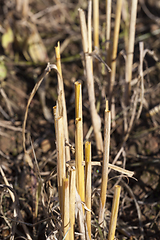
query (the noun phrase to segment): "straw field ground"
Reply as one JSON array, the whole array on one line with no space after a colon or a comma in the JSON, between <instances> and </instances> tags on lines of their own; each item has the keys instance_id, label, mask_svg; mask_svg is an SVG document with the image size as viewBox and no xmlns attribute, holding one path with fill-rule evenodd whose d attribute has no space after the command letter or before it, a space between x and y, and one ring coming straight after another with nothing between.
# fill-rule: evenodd
<instances>
[{"instance_id":1,"label":"straw field ground","mask_svg":"<svg viewBox=\"0 0 160 240\"><path fill-rule=\"evenodd\" d=\"M89 1L51 0L15 0L11 1L1 0L0 15L0 171L0 239L82 239L114 239L109 237L111 214L115 185L121 186L115 239L160 239L160 93L160 1L139 0L137 5L136 0L112 0L110 9L108 1L92 1L99 6L94 8L98 15L97 20L92 10L90 19L88 5ZM56 162L65 148L70 150L70 158L66 157L67 163L63 185L67 184L67 176L71 176L73 168L72 163L79 151L84 157L86 140L91 142L91 160L97 164L92 164L91 179L91 212L87 210L87 204L83 198L82 210L81 214L85 213L84 221L81 219L77 199L75 204L76 217L73 236L69 238L72 228L65 229L66 213L63 209L67 203L67 197L63 201L62 181L59 177L61 166ZM108 100L108 107L111 112L111 123L109 147L109 162L133 172L133 177L129 177L125 174L109 168L106 197L106 202L103 214L99 214L100 208L102 179L105 155L102 151L103 144L96 133L98 125L94 121L98 118L101 125L99 132L104 140L105 136L105 118L106 100ZM68 123L69 139L59 145L59 128L61 128L56 112L53 113L53 107L57 105L59 117L64 114L63 95L59 81L63 77ZM85 28L80 19L81 12L80 8L84 11L87 23L92 19L92 38L90 42L89 26L87 24L89 49L85 50L85 41L83 42ZM81 104L75 100L76 82L81 83L82 91L82 120L79 114L75 112L76 104ZM79 146L75 144L79 121L83 126L83 145ZM43 79L27 109L28 102L35 84ZM89 70L93 73L94 92L88 92L93 87L88 84ZM91 237L86 215L91 213ZM59 61L56 49L59 40L61 61ZM77 181L81 181L81 173L76 173ZM48 62L51 72L45 72ZM57 74L57 68L60 73L59 62L63 73ZM136 24L129 19L136 17ZM25 111L27 115L25 127L24 121ZM99 28L96 34L96 23ZM106 15L106 5L109 9ZM132 7L137 7L132 13ZM129 63L130 55L133 60ZM102 216L102 225L99 221ZM75 163L76 169L80 167Z\"/></svg>"}]
</instances>

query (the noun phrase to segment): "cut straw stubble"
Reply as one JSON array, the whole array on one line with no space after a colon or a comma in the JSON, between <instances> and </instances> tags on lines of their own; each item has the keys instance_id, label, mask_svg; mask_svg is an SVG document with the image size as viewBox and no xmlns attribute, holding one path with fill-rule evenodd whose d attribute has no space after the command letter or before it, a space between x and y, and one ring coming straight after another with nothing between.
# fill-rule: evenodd
<instances>
[{"instance_id":1,"label":"cut straw stubble","mask_svg":"<svg viewBox=\"0 0 160 240\"><path fill-rule=\"evenodd\" d=\"M82 234L81 236L81 240L84 240L85 238L84 218L84 209L82 205L82 202L85 202L85 197L84 186L85 188L84 181L84 167L82 163L83 161L83 127L82 108L82 96L81 83L77 82L75 84L75 128L76 126L75 133L75 151L76 171L76 175L77 197L79 196L80 199L79 205L81 206L81 212L79 209L78 217L78 221L80 233ZM79 201L79 200L75 200L78 201Z\"/></svg>"},{"instance_id":2,"label":"cut straw stubble","mask_svg":"<svg viewBox=\"0 0 160 240\"><path fill-rule=\"evenodd\" d=\"M69 235L70 229L70 225L69 220L70 222L69 215L69 182L68 178L63 178L63 229L65 240L70 240L70 233Z\"/></svg>"},{"instance_id":3,"label":"cut straw stubble","mask_svg":"<svg viewBox=\"0 0 160 240\"><path fill-rule=\"evenodd\" d=\"M115 81L116 67L117 50L118 44L119 35L120 25L121 14L122 4L122 0L117 0L116 10L116 14L114 30L114 36L113 40L114 38L113 44L112 55L111 72L110 85L109 94L110 92L110 97L112 97L112 94Z\"/></svg>"},{"instance_id":4,"label":"cut straw stubble","mask_svg":"<svg viewBox=\"0 0 160 240\"><path fill-rule=\"evenodd\" d=\"M99 48L99 0L93 0L93 23L94 27L93 25L94 33L94 48L98 50Z\"/></svg>"},{"instance_id":5,"label":"cut straw stubble","mask_svg":"<svg viewBox=\"0 0 160 240\"><path fill-rule=\"evenodd\" d=\"M70 240L74 240L74 233L75 217L75 183L76 175L76 171L74 167L73 166L70 170L69 186L69 202L70 224L71 229L70 230Z\"/></svg>"},{"instance_id":6,"label":"cut straw stubble","mask_svg":"<svg viewBox=\"0 0 160 240\"><path fill-rule=\"evenodd\" d=\"M90 240L91 238L91 142L86 141L88 142L85 143L85 203L88 210L86 212L86 219L87 229L87 233Z\"/></svg>"},{"instance_id":7,"label":"cut straw stubble","mask_svg":"<svg viewBox=\"0 0 160 240\"><path fill-rule=\"evenodd\" d=\"M97 153L100 155L102 154L103 150L103 143L101 131L101 120L97 112L95 105L95 101L94 82L93 73L92 62L92 58L90 54L88 54L88 53L91 48L88 43L88 36L86 23L84 11L81 9L79 9L80 23L81 28L82 42L84 55L86 75L88 92L90 107L91 116L94 133L96 142Z\"/></svg>"},{"instance_id":8,"label":"cut straw stubble","mask_svg":"<svg viewBox=\"0 0 160 240\"><path fill-rule=\"evenodd\" d=\"M76 128L75 135L75 152L76 170L76 183L78 194L80 195L81 199L81 201L84 201L84 166L82 165L83 159L83 130L82 105L82 96L81 87L81 83L77 82L75 84L75 124Z\"/></svg>"},{"instance_id":9,"label":"cut straw stubble","mask_svg":"<svg viewBox=\"0 0 160 240\"><path fill-rule=\"evenodd\" d=\"M111 60L110 57L111 59L110 52L110 42L111 26L111 0L106 0L106 52L107 56L106 59L107 63L109 66L109 67L111 66L110 61Z\"/></svg>"},{"instance_id":10,"label":"cut straw stubble","mask_svg":"<svg viewBox=\"0 0 160 240\"><path fill-rule=\"evenodd\" d=\"M113 91L115 82L116 72L116 65L117 51L119 35L120 26L121 14L122 4L122 0L117 0L116 10L116 14L114 30L114 37L112 53L111 71L110 83L109 90L110 102L112 118L112 126L115 127L115 123L116 125L114 118L115 120L115 97L113 95Z\"/></svg>"},{"instance_id":11,"label":"cut straw stubble","mask_svg":"<svg viewBox=\"0 0 160 240\"><path fill-rule=\"evenodd\" d=\"M111 117L111 113L112 112L108 111L108 101L106 101L105 117L104 132L104 148L103 157L102 174L101 192L100 197L100 203L99 220L99 224L102 224L104 220L104 214L106 198L107 185L108 177L108 171L109 157L110 139L110 133Z\"/></svg>"},{"instance_id":12,"label":"cut straw stubble","mask_svg":"<svg viewBox=\"0 0 160 240\"><path fill-rule=\"evenodd\" d=\"M110 223L109 231L108 236L108 240L114 240L115 235L115 231L117 222L117 218L119 206L119 202L120 196L121 187L118 185L116 185L115 188L113 201L112 208Z\"/></svg>"},{"instance_id":13,"label":"cut straw stubble","mask_svg":"<svg viewBox=\"0 0 160 240\"><path fill-rule=\"evenodd\" d=\"M61 99L59 95L56 108L54 108L54 114L56 114L55 118L55 125L56 139L57 157L57 173L58 189L59 195L60 207L62 216L63 218L63 197L62 182L63 178L67 177L66 176L65 169L66 168L65 163L65 149L64 134L63 121L63 117L59 108L59 102L61 102ZM55 112L56 110L56 113Z\"/></svg>"},{"instance_id":14,"label":"cut straw stubble","mask_svg":"<svg viewBox=\"0 0 160 240\"><path fill-rule=\"evenodd\" d=\"M125 95L125 99L126 105L128 104L129 100L130 93L131 89L130 83L131 83L132 76L132 72L133 56L134 51L135 33L135 28L136 22L137 8L138 0L133 0L135 1L130 1L132 2L131 7L130 27L129 33L129 37L127 53L126 64L125 78L126 80Z\"/></svg>"},{"instance_id":15,"label":"cut straw stubble","mask_svg":"<svg viewBox=\"0 0 160 240\"><path fill-rule=\"evenodd\" d=\"M62 102L63 110L64 132L64 136L67 142L69 142L68 127L67 113L66 106L65 98L64 87L62 75L61 63L60 52L60 44L58 41L58 45L59 46L55 47L56 57L57 67L59 74L57 74L58 82L58 93L62 92ZM69 146L65 146L65 155L66 161L70 160L70 150Z\"/></svg>"}]
</instances>

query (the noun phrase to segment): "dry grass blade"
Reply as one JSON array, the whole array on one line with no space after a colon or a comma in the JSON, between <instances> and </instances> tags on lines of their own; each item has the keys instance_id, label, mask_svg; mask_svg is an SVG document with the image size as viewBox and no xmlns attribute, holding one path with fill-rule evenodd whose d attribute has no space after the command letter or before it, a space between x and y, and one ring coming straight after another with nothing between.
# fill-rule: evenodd
<instances>
[{"instance_id":1,"label":"dry grass blade","mask_svg":"<svg viewBox=\"0 0 160 240\"><path fill-rule=\"evenodd\" d=\"M36 191L36 196L35 211L35 217L37 218L38 213L39 201L40 196L42 196L42 198L44 198L44 194L42 194L44 189L43 184L44 186L40 171L38 163L36 156L36 154L34 148L33 143L31 140L32 153L33 151L34 158L35 174L37 179L37 183L38 185Z\"/></svg>"},{"instance_id":2,"label":"dry grass blade","mask_svg":"<svg viewBox=\"0 0 160 240\"><path fill-rule=\"evenodd\" d=\"M139 43L140 53L140 61L139 72L141 83L141 91L140 95L141 93L140 100L140 106L137 114L137 118L138 120L142 111L144 98L144 83L143 68L144 52L144 43L142 42Z\"/></svg>"},{"instance_id":3,"label":"dry grass blade","mask_svg":"<svg viewBox=\"0 0 160 240\"><path fill-rule=\"evenodd\" d=\"M97 54L97 50L94 50L93 52L88 55L91 56L96 59L101 63L103 63L109 73L110 71L111 73L111 69L100 56L100 55Z\"/></svg>"},{"instance_id":4,"label":"dry grass blade","mask_svg":"<svg viewBox=\"0 0 160 240\"><path fill-rule=\"evenodd\" d=\"M18 127L12 126L10 122L6 121L0 121L0 127L2 127L13 131L17 131L22 132L22 128L20 127Z\"/></svg>"},{"instance_id":5,"label":"dry grass blade","mask_svg":"<svg viewBox=\"0 0 160 240\"><path fill-rule=\"evenodd\" d=\"M134 173L133 171L130 171L120 167L113 164L108 163L108 167L111 169L123 174L127 175L129 177L133 177ZM102 165L101 162L97 161L91 161L91 165L94 166L100 166ZM75 168L75 162L76 161L72 160L65 163L69 166L74 166ZM87 164L83 161L82 164L84 166ZM110 173L110 170L109 171Z\"/></svg>"},{"instance_id":6,"label":"dry grass blade","mask_svg":"<svg viewBox=\"0 0 160 240\"><path fill-rule=\"evenodd\" d=\"M135 172L127 170L117 166L109 163L108 166L110 168L123 174L128 175L126 176L131 177L135 174L133 173Z\"/></svg>"},{"instance_id":7,"label":"dry grass blade","mask_svg":"<svg viewBox=\"0 0 160 240\"><path fill-rule=\"evenodd\" d=\"M131 118L129 123L129 127L128 127L126 135L124 139L124 141L125 143L128 139L132 128L134 123L134 121L136 117L136 112L138 101L138 92L135 92L133 95L133 101L132 99L133 105L133 106Z\"/></svg>"},{"instance_id":8,"label":"dry grass blade","mask_svg":"<svg viewBox=\"0 0 160 240\"><path fill-rule=\"evenodd\" d=\"M115 232L117 221L117 219L119 204L120 195L121 187L117 185L115 187L114 197L113 200L112 209L110 223L108 238L108 240L113 240L115 236Z\"/></svg>"}]
</instances>

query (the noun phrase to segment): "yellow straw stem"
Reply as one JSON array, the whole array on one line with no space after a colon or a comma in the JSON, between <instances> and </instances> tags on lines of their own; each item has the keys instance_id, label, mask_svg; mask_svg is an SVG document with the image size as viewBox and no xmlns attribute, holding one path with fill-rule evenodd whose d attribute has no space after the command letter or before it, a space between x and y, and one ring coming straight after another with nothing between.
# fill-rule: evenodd
<instances>
[{"instance_id":1,"label":"yellow straw stem","mask_svg":"<svg viewBox=\"0 0 160 240\"><path fill-rule=\"evenodd\" d=\"M53 108L54 121L55 129L55 134L56 132L56 120L57 110L55 105Z\"/></svg>"},{"instance_id":2,"label":"yellow straw stem","mask_svg":"<svg viewBox=\"0 0 160 240\"><path fill-rule=\"evenodd\" d=\"M110 52L110 41L111 25L111 0L106 0L106 49L107 59L106 57L107 61L107 63L110 67L110 57L111 59Z\"/></svg>"},{"instance_id":3,"label":"yellow straw stem","mask_svg":"<svg viewBox=\"0 0 160 240\"><path fill-rule=\"evenodd\" d=\"M59 105L57 101L57 105L54 109L54 114L56 114L55 119L55 125L56 139L57 157L57 175L58 189L59 195L60 207L62 215L63 217L63 196L62 183L62 179L65 178L65 146L64 137L63 120L63 116L61 116L58 114L59 110ZM55 112L56 111L57 109L57 112Z\"/></svg>"},{"instance_id":4,"label":"yellow straw stem","mask_svg":"<svg viewBox=\"0 0 160 240\"><path fill-rule=\"evenodd\" d=\"M111 67L111 71L110 88L110 95L112 95L113 87L115 82L116 66L117 49L119 36L120 22L121 16L122 0L117 0L116 12L115 17L116 15L115 22L114 33L113 42L112 59Z\"/></svg>"},{"instance_id":5,"label":"yellow straw stem","mask_svg":"<svg viewBox=\"0 0 160 240\"><path fill-rule=\"evenodd\" d=\"M122 4L122 0L117 0L116 12L115 17L115 23L114 30L113 45L112 54L111 69L110 86L109 90L110 102L112 118L112 127L115 127L116 123L114 119L115 119L115 97L113 95L113 91L115 82L116 74L116 64L117 52L119 36L120 25L121 15Z\"/></svg>"},{"instance_id":6,"label":"yellow straw stem","mask_svg":"<svg viewBox=\"0 0 160 240\"><path fill-rule=\"evenodd\" d=\"M87 141L85 144L85 203L88 210L86 212L86 221L88 233L89 239L91 239L91 143Z\"/></svg>"},{"instance_id":7,"label":"yellow straw stem","mask_svg":"<svg viewBox=\"0 0 160 240\"><path fill-rule=\"evenodd\" d=\"M75 124L76 128L75 135L75 151L76 169L76 180L77 190L81 198L81 201L84 201L84 166L82 165L83 159L83 130L82 111L82 96L81 87L81 83L77 82L75 84L75 119L76 117Z\"/></svg>"},{"instance_id":8,"label":"yellow straw stem","mask_svg":"<svg viewBox=\"0 0 160 240\"><path fill-rule=\"evenodd\" d=\"M116 226L117 222L117 218L119 206L119 202L120 196L121 186L117 185L115 187L113 202L112 207L112 209L110 223L108 238L108 240L114 240Z\"/></svg>"},{"instance_id":9,"label":"yellow straw stem","mask_svg":"<svg viewBox=\"0 0 160 240\"><path fill-rule=\"evenodd\" d=\"M110 134L111 116L111 112L106 109L105 112L105 116L104 133L104 147L103 158L102 175L101 192L100 199L100 203L99 220L99 224L103 223L104 218L104 214L106 198L107 185L108 177L108 170L109 158L110 140ZM107 106L107 102L106 105L107 109L108 108Z\"/></svg>"},{"instance_id":10,"label":"yellow straw stem","mask_svg":"<svg viewBox=\"0 0 160 240\"><path fill-rule=\"evenodd\" d=\"M69 187L69 200L70 198L69 202L70 224L71 229L70 230L70 240L74 240L74 233L75 217L75 189L76 185L75 187L76 172L75 168L73 169L71 168L70 172Z\"/></svg>"},{"instance_id":11,"label":"yellow straw stem","mask_svg":"<svg viewBox=\"0 0 160 240\"><path fill-rule=\"evenodd\" d=\"M108 111L109 107L108 109L108 100L106 100L106 106L105 111Z\"/></svg>"},{"instance_id":12,"label":"yellow straw stem","mask_svg":"<svg viewBox=\"0 0 160 240\"><path fill-rule=\"evenodd\" d=\"M57 67L59 74L57 74L58 80L58 94L62 93L62 98L63 114L63 118L64 132L64 136L67 142L69 143L68 127L67 114L65 98L64 87L62 75L61 63L60 50L60 44L58 41L58 45L59 46L55 47L56 57ZM69 146L65 146L65 155L66 161L69 161L70 159L70 150Z\"/></svg>"},{"instance_id":13,"label":"yellow straw stem","mask_svg":"<svg viewBox=\"0 0 160 240\"><path fill-rule=\"evenodd\" d=\"M126 90L125 88L126 94L126 103L128 103L130 92L130 84L132 77L132 73L133 55L134 51L135 33L136 18L137 12L137 6L138 0L133 0L135 1L131 1L131 13L130 22L129 37L128 46L126 62L126 72L125 70L126 76Z\"/></svg>"},{"instance_id":14,"label":"yellow straw stem","mask_svg":"<svg viewBox=\"0 0 160 240\"><path fill-rule=\"evenodd\" d=\"M92 57L88 54L88 50L92 48L88 46L88 36L86 23L84 11L81 9L79 9L80 22L82 39L83 50L85 58L85 66L87 82L88 94L89 96L90 110L94 132L96 143L97 151L99 155L101 155L103 151L103 144L101 130L101 120L97 112L95 104L95 100L94 81L92 63Z\"/></svg>"},{"instance_id":15,"label":"yellow straw stem","mask_svg":"<svg viewBox=\"0 0 160 240\"><path fill-rule=\"evenodd\" d=\"M69 218L69 182L68 178L64 178L63 181L63 216L62 214L63 218L63 230L65 238L65 240L70 240L69 227L70 227Z\"/></svg>"},{"instance_id":16,"label":"yellow straw stem","mask_svg":"<svg viewBox=\"0 0 160 240\"><path fill-rule=\"evenodd\" d=\"M89 49L88 52L91 53L92 53L92 1L90 0L88 2L88 45Z\"/></svg>"},{"instance_id":17,"label":"yellow straw stem","mask_svg":"<svg viewBox=\"0 0 160 240\"><path fill-rule=\"evenodd\" d=\"M61 62L60 49L60 44L59 41L56 48L55 46L56 58L57 68L59 72L61 77L62 77L62 71L61 66Z\"/></svg>"},{"instance_id":18,"label":"yellow straw stem","mask_svg":"<svg viewBox=\"0 0 160 240\"><path fill-rule=\"evenodd\" d=\"M128 51L129 34L129 18L130 14L129 9L129 5L128 7L129 3L128 0L124 0L123 3L123 7L122 16L123 20L122 29L124 33L124 40L126 52Z\"/></svg>"},{"instance_id":19,"label":"yellow straw stem","mask_svg":"<svg viewBox=\"0 0 160 240\"><path fill-rule=\"evenodd\" d=\"M93 0L93 21L94 37L94 47L95 49L99 49L99 0Z\"/></svg>"},{"instance_id":20,"label":"yellow straw stem","mask_svg":"<svg viewBox=\"0 0 160 240\"><path fill-rule=\"evenodd\" d=\"M28 16L29 10L29 1L27 0L22 1L23 4L22 5L22 14L23 18L26 18Z\"/></svg>"}]
</instances>

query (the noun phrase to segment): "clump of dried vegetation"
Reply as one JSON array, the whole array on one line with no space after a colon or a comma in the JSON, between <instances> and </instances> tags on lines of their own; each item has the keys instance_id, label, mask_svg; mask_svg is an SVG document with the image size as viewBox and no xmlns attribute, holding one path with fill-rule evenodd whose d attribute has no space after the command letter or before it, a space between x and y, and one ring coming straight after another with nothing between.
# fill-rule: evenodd
<instances>
[{"instance_id":1,"label":"clump of dried vegetation","mask_svg":"<svg viewBox=\"0 0 160 240\"><path fill-rule=\"evenodd\" d=\"M1 148L0 152L1 160L0 170L1 174L0 185L1 200L0 209L0 239L43 239L47 240L54 239L138 239L157 239L160 232L159 200L160 171L158 165L160 158L159 147L159 121L157 117L160 109L159 84L159 54L160 44L158 39L160 34L159 28L160 22L158 15L160 8L158 4L143 0L106 0L106 2L95 0L86 2L52 1L18 0L14 1L2 1L0 30L1 34L0 61L0 85L1 101L0 110L1 114L0 123L1 130L0 140Z\"/></svg>"}]
</instances>

